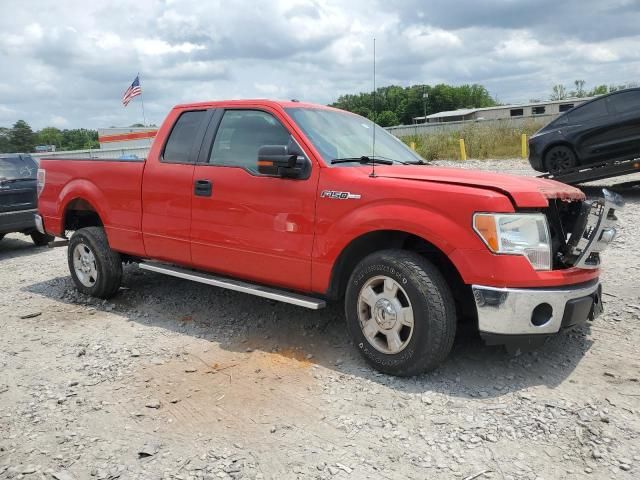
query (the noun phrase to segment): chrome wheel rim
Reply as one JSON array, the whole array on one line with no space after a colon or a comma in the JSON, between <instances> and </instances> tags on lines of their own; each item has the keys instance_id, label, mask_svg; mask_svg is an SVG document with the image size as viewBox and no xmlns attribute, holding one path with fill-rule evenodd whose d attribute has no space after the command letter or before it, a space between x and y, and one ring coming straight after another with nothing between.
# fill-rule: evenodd
<instances>
[{"instance_id":1,"label":"chrome wheel rim","mask_svg":"<svg viewBox=\"0 0 640 480\"><path fill-rule=\"evenodd\" d=\"M87 287L93 287L97 280L97 269L95 257L92 251L87 245L81 243L76 245L73 252L73 264L75 273L80 282Z\"/></svg>"},{"instance_id":2,"label":"chrome wheel rim","mask_svg":"<svg viewBox=\"0 0 640 480\"><path fill-rule=\"evenodd\" d=\"M392 278L385 276L371 277L363 286L358 297L358 315L361 329L369 344L377 350L386 354L396 354L405 349L412 337L414 328L414 318L412 306L408 296L402 286Z\"/></svg>"}]
</instances>

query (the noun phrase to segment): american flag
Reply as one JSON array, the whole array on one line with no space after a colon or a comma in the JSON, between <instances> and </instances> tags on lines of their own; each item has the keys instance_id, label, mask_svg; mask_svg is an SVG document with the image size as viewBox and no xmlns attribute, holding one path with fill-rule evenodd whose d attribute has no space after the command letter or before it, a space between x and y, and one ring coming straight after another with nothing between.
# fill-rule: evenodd
<instances>
[{"instance_id":1,"label":"american flag","mask_svg":"<svg viewBox=\"0 0 640 480\"><path fill-rule=\"evenodd\" d=\"M130 87L127 89L123 96L122 101L123 105L126 107L131 100L142 93L139 80L139 76L136 76Z\"/></svg>"}]
</instances>

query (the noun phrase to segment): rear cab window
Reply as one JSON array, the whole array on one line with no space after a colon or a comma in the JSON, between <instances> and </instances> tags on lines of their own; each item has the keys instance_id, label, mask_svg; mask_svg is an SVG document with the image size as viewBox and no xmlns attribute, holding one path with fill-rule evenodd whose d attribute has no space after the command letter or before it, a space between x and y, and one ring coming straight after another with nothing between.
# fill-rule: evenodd
<instances>
[{"instance_id":1,"label":"rear cab window","mask_svg":"<svg viewBox=\"0 0 640 480\"><path fill-rule=\"evenodd\" d=\"M37 163L29 157L15 155L17 156L0 157L0 180L35 179L37 174Z\"/></svg>"},{"instance_id":2,"label":"rear cab window","mask_svg":"<svg viewBox=\"0 0 640 480\"><path fill-rule=\"evenodd\" d=\"M206 110L184 111L176 121L166 142L161 158L161 162L168 163L195 163L195 157L192 153L192 150L196 144L198 138L202 131L207 114Z\"/></svg>"}]
</instances>

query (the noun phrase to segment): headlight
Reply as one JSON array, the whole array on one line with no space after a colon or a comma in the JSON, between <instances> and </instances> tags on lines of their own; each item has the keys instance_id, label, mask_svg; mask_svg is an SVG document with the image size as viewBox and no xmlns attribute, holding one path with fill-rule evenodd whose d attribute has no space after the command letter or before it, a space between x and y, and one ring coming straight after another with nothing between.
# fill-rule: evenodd
<instances>
[{"instance_id":1,"label":"headlight","mask_svg":"<svg viewBox=\"0 0 640 480\"><path fill-rule=\"evenodd\" d=\"M543 214L534 213L528 214L494 214L476 213L473 218L474 229L491 251L500 254L522 255L528 258L535 270L551 270L551 244L549 230L546 218Z\"/></svg>"}]
</instances>

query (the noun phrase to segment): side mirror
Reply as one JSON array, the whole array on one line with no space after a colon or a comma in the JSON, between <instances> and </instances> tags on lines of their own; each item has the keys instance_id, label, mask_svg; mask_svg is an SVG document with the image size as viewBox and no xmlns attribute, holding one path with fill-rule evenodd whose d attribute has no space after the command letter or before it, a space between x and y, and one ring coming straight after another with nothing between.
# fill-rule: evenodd
<instances>
[{"instance_id":1,"label":"side mirror","mask_svg":"<svg viewBox=\"0 0 640 480\"><path fill-rule=\"evenodd\" d=\"M310 171L310 163L298 146L296 142L291 139L288 145L264 145L259 148L257 161L258 171L260 174L290 178L308 178Z\"/></svg>"}]
</instances>

